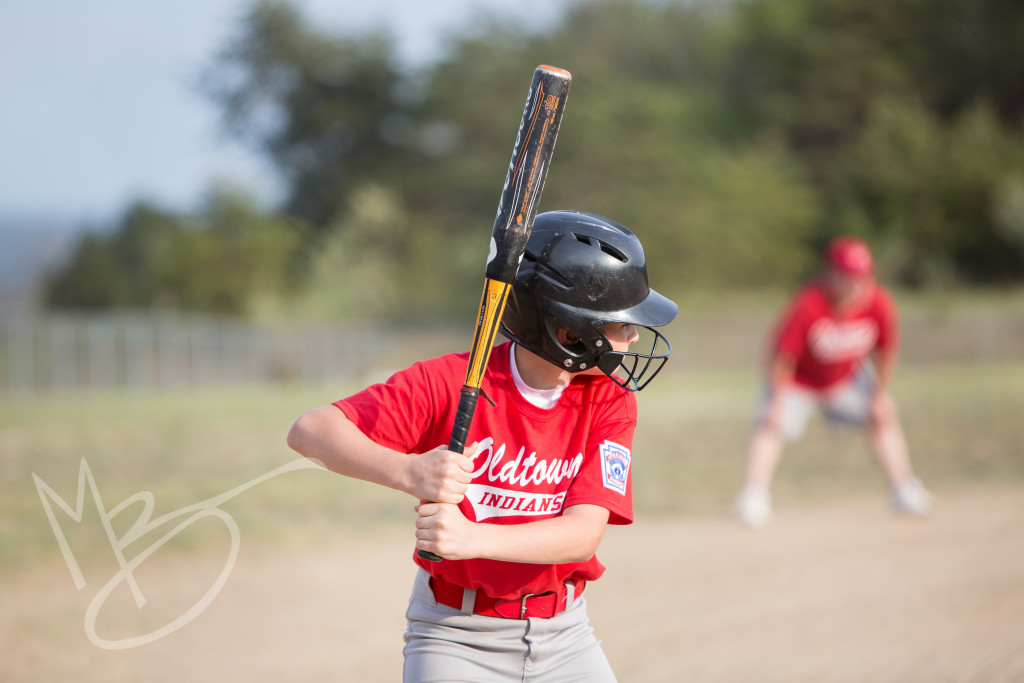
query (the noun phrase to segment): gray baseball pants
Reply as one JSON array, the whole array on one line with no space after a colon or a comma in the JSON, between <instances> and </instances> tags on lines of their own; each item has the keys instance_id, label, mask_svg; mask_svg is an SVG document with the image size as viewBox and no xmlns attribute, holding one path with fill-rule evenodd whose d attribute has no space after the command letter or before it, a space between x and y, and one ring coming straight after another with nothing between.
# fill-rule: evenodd
<instances>
[{"instance_id":1,"label":"gray baseball pants","mask_svg":"<svg viewBox=\"0 0 1024 683\"><path fill-rule=\"evenodd\" d=\"M421 569L417 573L407 614L408 628L405 637L403 683L513 681L537 683L560 682L614 683L615 677L588 620L585 597L574 598L571 608L551 618L508 619L477 615L437 603L429 586L429 573Z\"/></svg>"}]
</instances>

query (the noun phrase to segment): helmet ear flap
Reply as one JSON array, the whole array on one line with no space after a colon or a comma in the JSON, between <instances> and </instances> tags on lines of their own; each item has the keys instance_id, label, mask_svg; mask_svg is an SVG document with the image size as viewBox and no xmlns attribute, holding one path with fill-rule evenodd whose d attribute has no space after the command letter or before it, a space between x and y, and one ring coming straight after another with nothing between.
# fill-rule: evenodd
<instances>
[{"instance_id":1,"label":"helmet ear flap","mask_svg":"<svg viewBox=\"0 0 1024 683\"><path fill-rule=\"evenodd\" d=\"M520 297L515 287L510 289L502 319L499 324L499 330L504 336L518 344L527 348L532 348L539 341L529 322L537 316L536 307L531 305L528 297Z\"/></svg>"}]
</instances>

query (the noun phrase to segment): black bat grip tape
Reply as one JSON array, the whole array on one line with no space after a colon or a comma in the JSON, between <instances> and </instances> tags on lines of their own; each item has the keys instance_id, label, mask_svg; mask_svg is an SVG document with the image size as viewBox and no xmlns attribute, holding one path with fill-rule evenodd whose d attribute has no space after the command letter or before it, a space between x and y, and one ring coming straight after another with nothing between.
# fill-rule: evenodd
<instances>
[{"instance_id":1,"label":"black bat grip tape","mask_svg":"<svg viewBox=\"0 0 1024 683\"><path fill-rule=\"evenodd\" d=\"M458 407L449 443L449 450L458 453L463 453L465 449L465 443L479 396L479 388L464 386L461 391ZM420 549L416 552L420 558L431 561L441 561L441 557L433 553Z\"/></svg>"},{"instance_id":2,"label":"black bat grip tape","mask_svg":"<svg viewBox=\"0 0 1024 683\"><path fill-rule=\"evenodd\" d=\"M461 391L458 407L449 443L449 450L458 453L464 453L466 441L470 425L472 421L479 395L479 389L468 386L464 386Z\"/></svg>"}]
</instances>

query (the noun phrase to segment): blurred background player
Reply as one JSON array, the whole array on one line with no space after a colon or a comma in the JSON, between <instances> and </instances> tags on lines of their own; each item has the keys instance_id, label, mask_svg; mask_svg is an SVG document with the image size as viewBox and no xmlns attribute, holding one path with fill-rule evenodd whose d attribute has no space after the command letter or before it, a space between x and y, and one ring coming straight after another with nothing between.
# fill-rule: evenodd
<instances>
[{"instance_id":1,"label":"blurred background player","mask_svg":"<svg viewBox=\"0 0 1024 683\"><path fill-rule=\"evenodd\" d=\"M748 444L745 483L734 508L740 522L756 528L769 522L772 510L771 483L785 443L801 439L810 416L820 408L831 423L865 425L869 431L872 449L891 487L891 507L897 513L924 517L932 508L932 496L914 475L903 430L889 388L895 366L899 340L897 313L889 293L875 281L872 254L863 240L844 236L835 238L826 249L821 276L800 289L781 319L774 333L758 420Z\"/></svg>"},{"instance_id":2,"label":"blurred background player","mask_svg":"<svg viewBox=\"0 0 1024 683\"><path fill-rule=\"evenodd\" d=\"M591 214L558 210L537 216L502 321L502 332L511 340L494 348L481 386L488 400L479 402L469 432L465 456L447 448L469 353L452 354L418 363L355 395L303 415L288 434L291 447L336 472L401 490L425 502L417 505L416 546L445 558L435 563L413 556L419 568L408 610L404 670L405 681L614 681L614 676L588 621L584 587L605 572L595 553L607 525L632 522L631 449L638 407L634 395L659 371L672 349L655 328L673 321L678 306L649 287L645 257L639 240L619 223ZM642 338L647 353L628 350Z\"/></svg>"}]
</instances>

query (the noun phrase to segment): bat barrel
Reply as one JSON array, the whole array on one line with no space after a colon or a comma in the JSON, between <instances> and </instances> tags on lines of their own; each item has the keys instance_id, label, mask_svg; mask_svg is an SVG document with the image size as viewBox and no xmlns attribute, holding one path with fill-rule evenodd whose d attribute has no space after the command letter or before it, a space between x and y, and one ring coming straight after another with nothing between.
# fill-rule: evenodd
<instances>
[{"instance_id":1,"label":"bat barrel","mask_svg":"<svg viewBox=\"0 0 1024 683\"><path fill-rule=\"evenodd\" d=\"M517 136L492 232L492 244L486 271L486 278L512 284L524 251L547 174L572 77L568 70L542 65L535 70Z\"/></svg>"}]
</instances>

